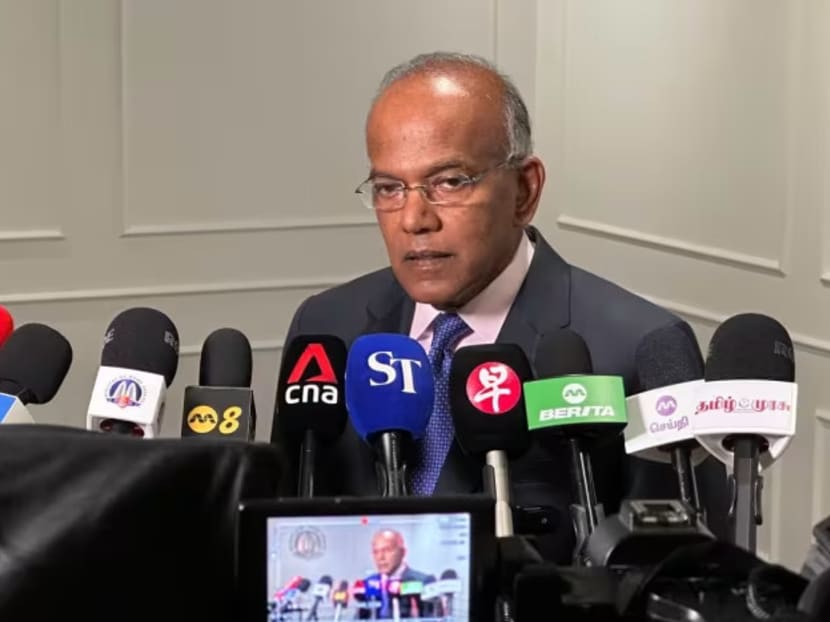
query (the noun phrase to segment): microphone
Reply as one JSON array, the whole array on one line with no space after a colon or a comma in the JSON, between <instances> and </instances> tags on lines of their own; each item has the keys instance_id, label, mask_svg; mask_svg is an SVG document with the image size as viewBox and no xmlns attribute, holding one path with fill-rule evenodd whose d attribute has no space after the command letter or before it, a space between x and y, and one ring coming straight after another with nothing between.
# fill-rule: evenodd
<instances>
[{"instance_id":1,"label":"microphone","mask_svg":"<svg viewBox=\"0 0 830 622\"><path fill-rule=\"evenodd\" d=\"M524 383L526 410L529 429L543 444L565 438L569 445L573 480L578 502L570 506L577 538L575 561L582 560L582 550L587 538L604 516L604 509L597 501L589 451L607 440L618 436L626 424L625 396L622 378L618 376L591 375L592 365L590 354L583 338L569 329L563 329L542 337L535 355L535 365L538 377L542 379Z\"/></svg>"},{"instance_id":2,"label":"microphone","mask_svg":"<svg viewBox=\"0 0 830 622\"><path fill-rule=\"evenodd\" d=\"M440 602L441 608L440 616L452 618L453 614L453 600L455 595L461 593L461 582L455 570L451 569L446 569L440 576L439 580L433 582L425 583L422 596L424 600L435 600Z\"/></svg>"},{"instance_id":3,"label":"microphone","mask_svg":"<svg viewBox=\"0 0 830 622\"><path fill-rule=\"evenodd\" d=\"M72 363L73 353L71 345L64 336L54 329L40 323L28 323L21 326L11 334L0 349L0 424L30 424L35 423L26 406L30 404L44 404L50 401L58 391L65 378Z\"/></svg>"},{"instance_id":4,"label":"microphone","mask_svg":"<svg viewBox=\"0 0 830 622\"><path fill-rule=\"evenodd\" d=\"M112 320L105 334L100 366L96 378L87 414L87 429L150 438L158 438L162 422L167 389L175 376L178 364L179 338L175 325L165 314L155 309L139 307L123 311Z\"/></svg>"},{"instance_id":5,"label":"microphone","mask_svg":"<svg viewBox=\"0 0 830 622\"><path fill-rule=\"evenodd\" d=\"M513 536L512 509L510 503L509 459L517 457L526 452L530 444L521 383L532 379L530 364L520 347L514 344L496 344L459 347L453 358L449 375L450 403L457 441L465 453L485 457L484 478L485 488L495 499L495 525L497 537Z\"/></svg>"},{"instance_id":6,"label":"microphone","mask_svg":"<svg viewBox=\"0 0 830 622\"><path fill-rule=\"evenodd\" d=\"M357 432L375 451L379 487L381 496L407 496L407 462L414 443L424 435L434 402L434 386L430 363L421 345L407 336L388 333L378 333L357 337L348 354L346 369L346 402L353 426Z\"/></svg>"},{"instance_id":7,"label":"microphone","mask_svg":"<svg viewBox=\"0 0 830 622\"><path fill-rule=\"evenodd\" d=\"M392 620L398 620L402 619L402 614L401 605L401 601L408 601L409 605L407 618L421 618L419 603L425 587L425 582L417 580L411 580L391 579L387 584L387 592L391 598L392 612Z\"/></svg>"},{"instance_id":8,"label":"microphone","mask_svg":"<svg viewBox=\"0 0 830 622\"><path fill-rule=\"evenodd\" d=\"M735 544L755 553L757 525L762 523L760 468L769 466L786 448L795 432L796 418L797 386L794 382L795 364L791 338L783 326L768 316L750 313L733 316L722 323L711 337L705 369L705 383L700 387L693 428L695 436L703 447L724 463L732 466L730 481L732 502L729 513Z\"/></svg>"},{"instance_id":9,"label":"microphone","mask_svg":"<svg viewBox=\"0 0 830 622\"><path fill-rule=\"evenodd\" d=\"M339 439L345 427L347 416L344 392L347 348L341 339L330 335L304 335L293 339L286 347L280 368L276 401L277 419L274 424L280 427L287 443L293 448L298 448L299 458L298 496L308 498L314 496L314 475L318 445L329 446Z\"/></svg>"},{"instance_id":10,"label":"microphone","mask_svg":"<svg viewBox=\"0 0 830 622\"><path fill-rule=\"evenodd\" d=\"M0 305L0 348L14 331L14 321L12 316L8 310L4 306Z\"/></svg>"},{"instance_id":11,"label":"microphone","mask_svg":"<svg viewBox=\"0 0 830 622\"><path fill-rule=\"evenodd\" d=\"M339 622L343 611L348 606L349 594L349 586L347 581L342 580L332 594L332 601L334 605L334 609L333 622Z\"/></svg>"},{"instance_id":12,"label":"microphone","mask_svg":"<svg viewBox=\"0 0 830 622\"><path fill-rule=\"evenodd\" d=\"M252 375L252 351L247 337L239 331L231 328L222 328L211 333L203 343L200 360L199 386L186 386L184 397L184 414L181 426L181 438L191 437L217 439L236 439L253 442L255 436L256 416L253 393L250 388Z\"/></svg>"},{"instance_id":13,"label":"microphone","mask_svg":"<svg viewBox=\"0 0 830 622\"><path fill-rule=\"evenodd\" d=\"M318 620L317 610L322 600L327 599L332 589L333 583L333 578L329 575L323 575L311 590L314 597L314 602L306 619L307 622L313 620Z\"/></svg>"},{"instance_id":14,"label":"microphone","mask_svg":"<svg viewBox=\"0 0 830 622\"><path fill-rule=\"evenodd\" d=\"M698 389L703 384L704 366L702 356L695 340L688 331L677 325L669 325L655 330L644 337L637 349L635 359L639 383L644 391L625 400L629 424L624 430L626 452L651 461L671 462L677 477L680 499L699 515L702 510L693 465L703 461L707 455L695 439L692 427Z\"/></svg>"}]
</instances>

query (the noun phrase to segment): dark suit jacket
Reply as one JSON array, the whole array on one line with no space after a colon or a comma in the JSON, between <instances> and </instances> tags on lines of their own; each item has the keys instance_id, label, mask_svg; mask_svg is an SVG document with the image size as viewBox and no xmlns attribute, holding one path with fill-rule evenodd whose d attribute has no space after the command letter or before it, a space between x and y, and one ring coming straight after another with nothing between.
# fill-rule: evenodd
<instances>
[{"instance_id":1,"label":"dark suit jacket","mask_svg":"<svg viewBox=\"0 0 830 622\"><path fill-rule=\"evenodd\" d=\"M640 392L635 365L635 351L643 336L664 325L677 324L692 333L690 328L682 319L608 281L567 263L556 253L534 227L527 230L536 247L531 265L496 341L518 344L532 362L540 336L567 326L582 336L589 347L595 373L623 376L627 394ZM308 298L297 310L287 336L287 341L301 334L333 334L343 339L348 347L361 334L383 332L408 334L415 307L388 267ZM550 453L535 445L525 456L511 462L511 479L515 506L552 506L558 510L552 537L545 537L541 547L544 557L563 564L569 560L575 542L568 507L573 502L568 451ZM678 498L676 480L670 467L625 456L622 436L616 441L591 455L598 499L604 504L606 516L616 512L623 498ZM349 424L339 442L328 452L316 475L321 493L366 496L378 494L372 452ZM697 469L701 498L709 513L709 527L719 535L726 535L726 512L725 471L712 457ZM434 494L481 492L481 464L465 456L454 441L438 481ZM280 442L279 420L277 416L272 440ZM286 474L291 487L295 489L296 473Z\"/></svg>"}]
</instances>

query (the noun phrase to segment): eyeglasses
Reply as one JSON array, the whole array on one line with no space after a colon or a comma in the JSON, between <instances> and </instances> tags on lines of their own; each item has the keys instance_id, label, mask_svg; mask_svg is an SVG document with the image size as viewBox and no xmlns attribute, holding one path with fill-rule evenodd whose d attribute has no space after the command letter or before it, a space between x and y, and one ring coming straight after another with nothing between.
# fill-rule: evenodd
<instances>
[{"instance_id":1,"label":"eyeglasses","mask_svg":"<svg viewBox=\"0 0 830 622\"><path fill-rule=\"evenodd\" d=\"M399 180L380 178L371 178L366 180L355 190L366 207L381 212L395 211L404 207L409 191L418 189L429 204L441 206L462 205L471 197L478 183L489 173L505 166L512 167L521 161L511 157L473 176L469 176L462 173L439 173L426 180L423 184L407 185Z\"/></svg>"}]
</instances>

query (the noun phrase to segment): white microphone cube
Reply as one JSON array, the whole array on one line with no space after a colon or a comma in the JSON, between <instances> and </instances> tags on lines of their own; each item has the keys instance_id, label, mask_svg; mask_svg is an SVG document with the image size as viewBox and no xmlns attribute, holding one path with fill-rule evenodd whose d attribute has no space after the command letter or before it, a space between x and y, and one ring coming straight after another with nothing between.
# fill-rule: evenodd
<instances>
[{"instance_id":1,"label":"white microphone cube","mask_svg":"<svg viewBox=\"0 0 830 622\"><path fill-rule=\"evenodd\" d=\"M87 429L99 431L104 423L108 421L128 422L133 424L142 430L144 438L155 438L159 436L167 388L163 375L117 367L101 366L96 377L87 415Z\"/></svg>"}]
</instances>

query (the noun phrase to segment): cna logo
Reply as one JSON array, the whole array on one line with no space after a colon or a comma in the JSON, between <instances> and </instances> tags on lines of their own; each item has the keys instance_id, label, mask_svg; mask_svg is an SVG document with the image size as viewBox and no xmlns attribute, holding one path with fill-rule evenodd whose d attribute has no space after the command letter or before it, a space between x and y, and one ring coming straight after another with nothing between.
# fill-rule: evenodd
<instances>
[{"instance_id":1,"label":"cna logo","mask_svg":"<svg viewBox=\"0 0 830 622\"><path fill-rule=\"evenodd\" d=\"M490 415L499 415L515 407L521 397L521 383L515 371L507 365L499 362L487 362L477 366L467 378L466 387L466 393L469 400L480 411Z\"/></svg>"},{"instance_id":2,"label":"cna logo","mask_svg":"<svg viewBox=\"0 0 830 622\"><path fill-rule=\"evenodd\" d=\"M337 404L339 396L337 378L330 360L322 343L309 343L301 354L287 378L285 393L285 400L287 404L315 404L322 403L332 405Z\"/></svg>"},{"instance_id":3,"label":"cna logo","mask_svg":"<svg viewBox=\"0 0 830 622\"><path fill-rule=\"evenodd\" d=\"M576 405L580 404L586 400L588 395L587 391L583 385L578 383L569 383L562 388L562 398L568 403L572 405Z\"/></svg>"},{"instance_id":4,"label":"cna logo","mask_svg":"<svg viewBox=\"0 0 830 622\"><path fill-rule=\"evenodd\" d=\"M667 417L673 415L677 409L677 403L674 397L670 395L664 395L658 399L655 405L655 410L658 415Z\"/></svg>"},{"instance_id":5,"label":"cna logo","mask_svg":"<svg viewBox=\"0 0 830 622\"><path fill-rule=\"evenodd\" d=\"M132 376L121 376L110 382L106 389L105 397L107 401L116 405L121 408L136 407L142 405L146 392L144 386L139 379Z\"/></svg>"},{"instance_id":6,"label":"cna logo","mask_svg":"<svg viewBox=\"0 0 830 622\"><path fill-rule=\"evenodd\" d=\"M289 548L292 554L300 559L309 560L321 557L326 552L326 540L322 531L315 527L300 527L291 534L289 541Z\"/></svg>"},{"instance_id":7,"label":"cna logo","mask_svg":"<svg viewBox=\"0 0 830 622\"><path fill-rule=\"evenodd\" d=\"M422 362L416 359L396 358L392 351L379 351L371 354L367 361L368 367L373 371L383 375L383 380L368 379L370 386L374 387L391 385L397 381L400 368L400 374L403 393L416 394L413 367L421 368Z\"/></svg>"}]
</instances>

